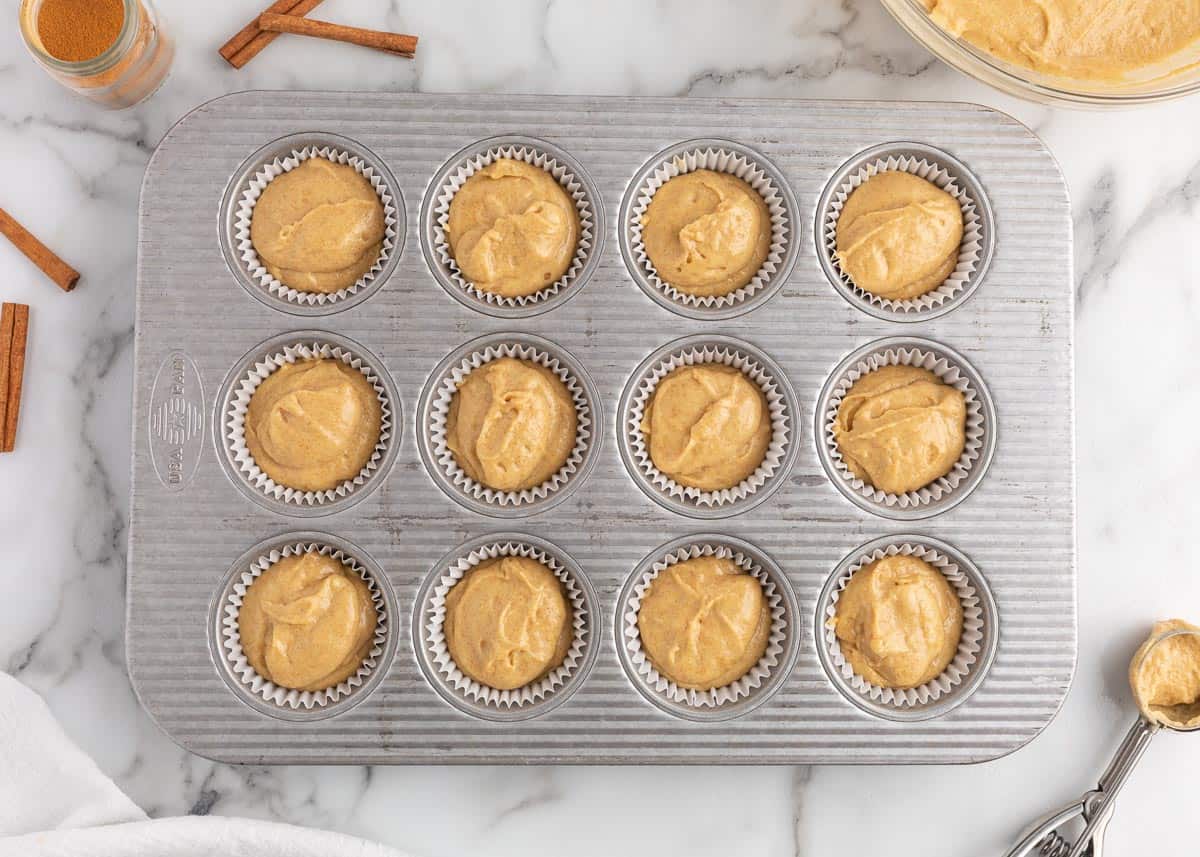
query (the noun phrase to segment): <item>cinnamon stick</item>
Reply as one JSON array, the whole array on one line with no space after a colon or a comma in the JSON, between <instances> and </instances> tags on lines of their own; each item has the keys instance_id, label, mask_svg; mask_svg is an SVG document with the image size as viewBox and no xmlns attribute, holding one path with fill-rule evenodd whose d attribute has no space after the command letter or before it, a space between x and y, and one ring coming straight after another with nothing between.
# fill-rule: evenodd
<instances>
[{"instance_id":1,"label":"cinnamon stick","mask_svg":"<svg viewBox=\"0 0 1200 857\"><path fill-rule=\"evenodd\" d=\"M0 207L0 233L6 237L27 257L36 265L56 284L65 291L72 291L81 275L55 254L5 211Z\"/></svg>"},{"instance_id":2,"label":"cinnamon stick","mask_svg":"<svg viewBox=\"0 0 1200 857\"><path fill-rule=\"evenodd\" d=\"M353 27L288 15L266 12L260 16L259 23L263 30L275 33L286 33L309 36L360 45L410 58L414 58L418 40L416 36Z\"/></svg>"},{"instance_id":3,"label":"cinnamon stick","mask_svg":"<svg viewBox=\"0 0 1200 857\"><path fill-rule=\"evenodd\" d=\"M258 54L277 37L280 33L263 31L257 16L219 49L220 55L235 68L241 68ZM266 9L265 13L293 15L303 17L317 7L323 0L278 0Z\"/></svg>"},{"instance_id":4,"label":"cinnamon stick","mask_svg":"<svg viewBox=\"0 0 1200 857\"><path fill-rule=\"evenodd\" d=\"M10 346L8 353L7 379L5 400L3 428L3 441L0 445L0 452L10 452L14 451L21 399L28 330L29 312L29 305L5 303L1 315L8 315L11 307L13 320ZM0 328L4 323L0 321Z\"/></svg>"},{"instance_id":5,"label":"cinnamon stick","mask_svg":"<svg viewBox=\"0 0 1200 857\"><path fill-rule=\"evenodd\" d=\"M219 54L228 61L236 54L248 45L251 41L263 32L256 17L225 43L219 50ZM277 0L264 11L275 13L287 14L300 0Z\"/></svg>"},{"instance_id":6,"label":"cinnamon stick","mask_svg":"<svg viewBox=\"0 0 1200 857\"><path fill-rule=\"evenodd\" d=\"M16 304L4 303L0 307L0 452L3 451L6 433L9 393L11 354L15 328Z\"/></svg>"}]
</instances>

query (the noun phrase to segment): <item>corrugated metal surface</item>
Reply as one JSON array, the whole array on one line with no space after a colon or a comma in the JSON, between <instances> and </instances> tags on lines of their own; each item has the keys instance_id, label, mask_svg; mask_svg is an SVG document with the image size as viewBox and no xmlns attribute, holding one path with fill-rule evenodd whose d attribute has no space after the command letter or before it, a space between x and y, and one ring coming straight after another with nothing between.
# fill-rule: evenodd
<instances>
[{"instance_id":1,"label":"corrugated metal surface","mask_svg":"<svg viewBox=\"0 0 1200 857\"><path fill-rule=\"evenodd\" d=\"M455 762L740 763L890 763L978 761L1006 754L1034 736L1055 715L1070 682L1076 653L1072 355L1073 321L1071 221L1063 177L1041 142L1015 120L981 107L957 104L545 97L242 93L201 106L168 134L148 167L140 213L127 645L132 680L147 711L177 742L202 755L236 762L447 763ZM470 536L517 529L549 539L569 551L592 581L604 612L598 664L577 694L545 717L517 723L486 722L458 713L421 676L410 642L414 592L439 557ZM399 601L397 654L378 690L346 714L315 723L286 722L254 711L230 692L208 654L210 603L235 558L266 537L304 528L327 531L360 545L385 569ZM399 389L405 418L397 462L382 487L347 512L305 521L266 511L239 493L220 467L210 424L218 384L242 355L269 336L315 326L355 338L382 359ZM781 691L746 717L720 723L686 723L644 701L621 670L614 650L612 610L623 580L647 553L673 537L707 530L747 539L773 557L792 581L806 625L799 662ZM416 401L429 372L447 352L471 337L508 329L526 330L556 341L582 361L604 398L605 420L598 467L566 503L532 518L504 521L473 516L440 492L423 468L415 441ZM815 656L811 617L823 583L845 553L874 537L904 531L941 537L972 557L992 586L1000 614L998 656L984 684L964 705L939 720L912 724L886 722L859 711L833 689ZM671 339L697 332L729 333L761 347L783 367L800 398L801 451L787 485L766 503L740 517L704 523L667 513L640 492L622 467L615 440L616 404L629 374L644 356ZM218 244L219 203L229 179L252 152L272 139L300 131L329 131L359 140L386 161L400 183L409 220L403 255L394 276L371 298L350 310L316 319L287 315L258 302L235 283ZM988 382L999 414L998 451L983 484L962 505L937 518L902 525L858 511L831 486L816 457L811 412L828 373L846 353L872 339L899 334L929 337L964 353ZM429 273L419 245L419 210L428 180L450 155L478 139L506 133L540 136L573 154L603 191L605 216L603 258L592 280L568 303L536 318L510 322L473 311L450 298ZM787 177L800 205L802 253L788 284L766 306L731 321L692 322L656 305L634 285L618 252L616 219L625 185L652 154L685 138L731 137L765 154ZM844 302L825 279L813 246L814 207L829 176L857 151L888 140L916 140L945 149L974 170L994 206L998 246L987 280L965 305L934 321L907 326L873 319ZM181 352L200 370L206 423L197 475L181 487L162 484L151 461L151 392L162 365Z\"/></svg>"}]
</instances>

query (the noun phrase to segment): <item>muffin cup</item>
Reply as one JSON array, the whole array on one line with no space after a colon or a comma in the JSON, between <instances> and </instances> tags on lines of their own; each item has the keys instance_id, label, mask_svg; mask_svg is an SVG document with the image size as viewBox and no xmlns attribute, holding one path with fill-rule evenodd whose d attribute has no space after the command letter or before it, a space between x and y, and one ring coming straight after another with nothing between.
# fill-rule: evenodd
<instances>
[{"instance_id":1,"label":"muffin cup","mask_svg":"<svg viewBox=\"0 0 1200 857\"><path fill-rule=\"evenodd\" d=\"M932 147L914 143L894 143L870 148L840 168L828 185L819 203L816 228L818 252L823 267L832 284L850 303L878 318L895 321L921 321L940 316L962 304L982 282L991 259L994 242L994 230L992 214L982 186L966 166L946 153ZM955 198L961 205L964 229L956 268L940 286L923 295L910 299L894 300L871 293L857 286L841 268L836 256L837 224L846 201L852 192L873 176L887 171L902 171L926 179Z\"/></svg>"},{"instance_id":2,"label":"muffin cup","mask_svg":"<svg viewBox=\"0 0 1200 857\"><path fill-rule=\"evenodd\" d=\"M471 308L502 317L527 317L544 312L564 302L582 287L599 261L603 219L599 192L578 163L565 152L545 142L531 137L509 136L481 141L457 153L434 177L423 206L422 220L425 225L422 234L427 260L435 277L452 296ZM509 297L485 291L466 279L459 268L446 237L450 206L454 197L471 176L496 161L505 158L521 161L544 170L560 184L574 202L580 221L580 234L575 254L566 273L552 284L529 295Z\"/></svg>"},{"instance_id":3,"label":"muffin cup","mask_svg":"<svg viewBox=\"0 0 1200 857\"><path fill-rule=\"evenodd\" d=\"M622 444L621 451L628 470L646 494L669 509L691 517L716 518L740 514L761 503L782 486L793 465L798 447L798 403L782 369L764 353L749 344L727 337L701 335L677 340L651 354L633 373L621 398L618 434ZM755 471L738 485L717 491L706 491L682 485L658 469L651 459L647 440L641 427L646 407L661 380L679 367L715 363L736 368L759 386L767 400L772 427L772 436L765 458Z\"/></svg>"},{"instance_id":4,"label":"muffin cup","mask_svg":"<svg viewBox=\"0 0 1200 857\"><path fill-rule=\"evenodd\" d=\"M235 563L218 602L216 621L219 653L226 670L226 678L244 700L269 714L287 719L332 716L361 701L380 680L394 649L391 639L391 607L380 570L367 560L362 553L347 543L314 532L278 538L253 549ZM320 691L302 691L279 686L259 674L250 664L242 648L238 620L247 590L262 573L282 559L314 552L331 557L361 576L368 585L378 616L373 645L360 667L353 675L334 686Z\"/></svg>"},{"instance_id":5,"label":"muffin cup","mask_svg":"<svg viewBox=\"0 0 1200 857\"><path fill-rule=\"evenodd\" d=\"M941 716L964 702L982 682L993 660L998 636L995 628L997 612L994 601L983 577L971 561L950 545L929 537L901 535L881 538L862 546L843 559L827 583L818 603L817 630L819 656L828 675L843 695L867 712L893 720L922 720ZM963 628L956 654L944 671L931 681L912 689L897 689L878 686L856 674L843 653L832 622L841 595L852 576L863 567L882 558L897 555L912 556L927 562L943 574L959 598L963 612Z\"/></svg>"},{"instance_id":6,"label":"muffin cup","mask_svg":"<svg viewBox=\"0 0 1200 857\"><path fill-rule=\"evenodd\" d=\"M600 400L594 385L580 364L564 350L546 340L527 334L501 334L479 338L452 352L432 373L421 398L422 455L431 474L446 493L472 511L498 517L517 517L541 512L564 500L591 470L600 438L594 427L600 424ZM501 491L490 488L468 476L456 460L447 443L447 420L451 402L460 385L471 372L503 356L536 363L548 369L563 381L575 404L577 418L576 441L563 466L549 479L537 486L519 491Z\"/></svg>"},{"instance_id":7,"label":"muffin cup","mask_svg":"<svg viewBox=\"0 0 1200 857\"><path fill-rule=\"evenodd\" d=\"M793 593L782 571L768 557L747 543L730 537L699 535L681 538L661 547L642 561L626 583L618 601L617 623L618 653L628 675L642 694L668 713L692 720L723 720L743 715L764 702L782 685L793 668L799 650L800 618ZM701 557L728 558L761 583L771 615L772 625L765 653L744 676L729 685L709 690L696 690L681 687L656 669L643 649L638 626L638 614L647 591L661 572L674 564Z\"/></svg>"},{"instance_id":8,"label":"muffin cup","mask_svg":"<svg viewBox=\"0 0 1200 857\"><path fill-rule=\"evenodd\" d=\"M397 445L394 433L399 424L399 400L380 363L359 346L345 338L313 331L282 335L249 353L227 379L218 402L219 413L217 421L225 454L226 470L247 495L271 509L293 515L321 515L339 511L360 500L380 481L380 475L394 459ZM380 436L368 461L354 478L344 481L334 488L321 491L306 491L279 484L265 473L253 459L245 440L245 418L253 394L267 377L283 365L314 358L336 359L362 373L378 396L381 409Z\"/></svg>"},{"instance_id":9,"label":"muffin cup","mask_svg":"<svg viewBox=\"0 0 1200 857\"><path fill-rule=\"evenodd\" d=\"M687 141L660 152L645 165L630 185L623 201L620 231L623 256L634 280L656 302L681 315L702 320L726 319L747 312L765 302L779 290L790 274L797 256L798 207L785 178L766 158L748 147L724 140L707 139ZM749 283L725 295L715 296L697 296L681 291L663 280L654 267L644 246L642 220L655 193L672 178L701 169L729 174L743 180L758 192L768 206L771 222L771 240L766 260Z\"/></svg>"},{"instance_id":10,"label":"muffin cup","mask_svg":"<svg viewBox=\"0 0 1200 857\"><path fill-rule=\"evenodd\" d=\"M395 180L380 160L364 147L346 138L328 134L300 134L275 141L252 155L226 193L228 233L222 235L226 258L235 273L251 293L275 307L305 314L321 314L347 308L372 294L390 275L401 252L405 225L402 200ZM253 246L250 231L254 208L271 181L309 159L317 157L350 166L371 183L384 207L385 232L382 249L372 268L352 285L331 293L305 292L284 284L269 273Z\"/></svg>"},{"instance_id":11,"label":"muffin cup","mask_svg":"<svg viewBox=\"0 0 1200 857\"><path fill-rule=\"evenodd\" d=\"M436 566L419 594L413 623L414 643L427 676L438 692L459 710L482 718L508 721L526 719L544 714L565 701L582 682L594 660L599 629L595 595L579 567L562 550L543 540L520 533L499 533L480 538L459 547ZM549 568L561 582L571 607L574 638L563 662L543 678L516 689L502 690L487 686L467 676L454 662L444 635L447 596L466 574L482 562L506 556L519 556L533 559Z\"/></svg>"},{"instance_id":12,"label":"muffin cup","mask_svg":"<svg viewBox=\"0 0 1200 857\"><path fill-rule=\"evenodd\" d=\"M929 340L913 338L890 338L871 343L853 352L839 364L827 381L818 402L817 419L818 452L827 474L841 493L864 510L892 519L918 519L940 514L961 502L978 486L991 462L996 442L996 416L990 394L977 371L958 352ZM837 445L834 429L839 407L853 384L869 373L885 366L913 366L929 370L943 382L964 394L966 409L964 450L949 473L914 491L898 494L884 492L853 475L847 466Z\"/></svg>"}]
</instances>

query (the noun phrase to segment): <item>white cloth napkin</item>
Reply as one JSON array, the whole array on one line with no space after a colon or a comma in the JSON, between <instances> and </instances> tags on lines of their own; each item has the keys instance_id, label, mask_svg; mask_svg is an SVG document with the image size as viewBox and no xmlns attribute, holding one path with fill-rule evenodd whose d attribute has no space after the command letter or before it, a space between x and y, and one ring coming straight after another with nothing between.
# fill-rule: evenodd
<instances>
[{"instance_id":1,"label":"white cloth napkin","mask_svg":"<svg viewBox=\"0 0 1200 857\"><path fill-rule=\"evenodd\" d=\"M10 676L0 672L0 857L193 857L383 857L401 857L397 851L342 835L264 821L207 816L150 820L63 732L42 700Z\"/></svg>"}]
</instances>

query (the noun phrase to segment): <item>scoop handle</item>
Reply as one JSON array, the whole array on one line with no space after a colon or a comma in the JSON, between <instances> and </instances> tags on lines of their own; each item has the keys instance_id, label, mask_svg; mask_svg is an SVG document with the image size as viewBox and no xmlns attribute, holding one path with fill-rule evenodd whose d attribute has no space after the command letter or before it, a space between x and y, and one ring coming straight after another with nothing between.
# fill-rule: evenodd
<instances>
[{"instance_id":1,"label":"scoop handle","mask_svg":"<svg viewBox=\"0 0 1200 857\"><path fill-rule=\"evenodd\" d=\"M1080 857L1089 846L1097 829L1110 811L1115 798L1144 754L1159 727L1140 717L1131 728L1119 746L1099 782L1099 788L1091 806L1086 806L1087 823L1081 835L1075 841L1066 857Z\"/></svg>"},{"instance_id":2,"label":"scoop handle","mask_svg":"<svg viewBox=\"0 0 1200 857\"><path fill-rule=\"evenodd\" d=\"M1061 855L1067 844L1058 833L1059 829L1084 813L1084 801L1077 801L1041 818L1025 831L1021 839L1010 851L1006 852L1005 857L1030 857L1035 854L1042 855Z\"/></svg>"}]
</instances>

